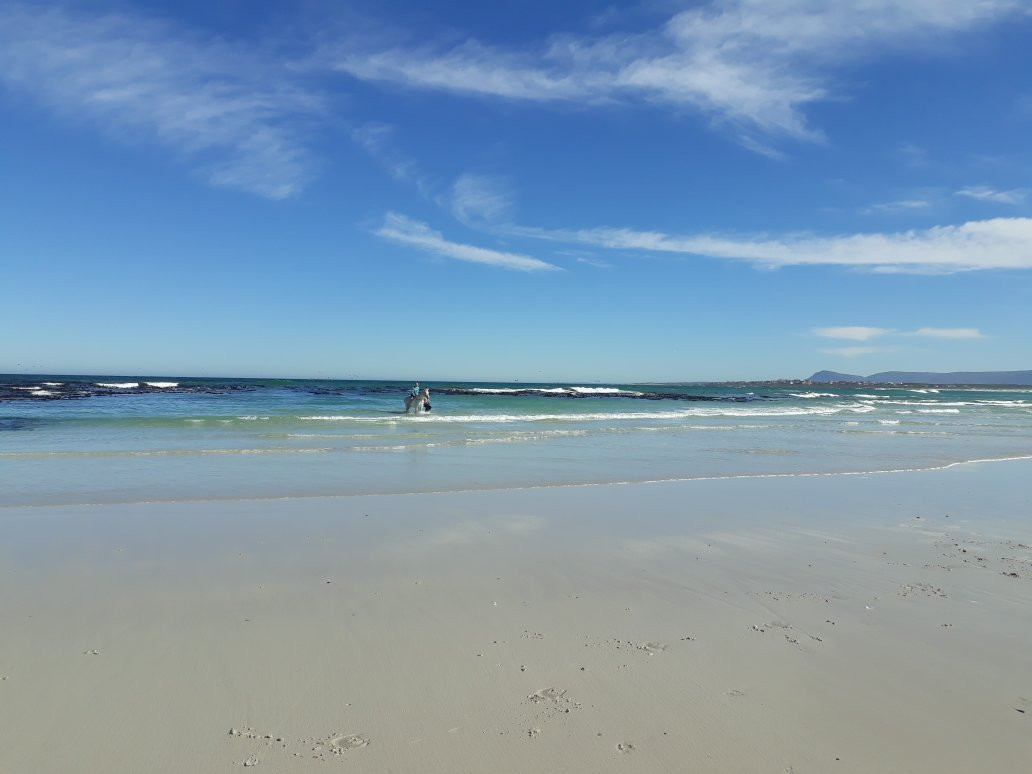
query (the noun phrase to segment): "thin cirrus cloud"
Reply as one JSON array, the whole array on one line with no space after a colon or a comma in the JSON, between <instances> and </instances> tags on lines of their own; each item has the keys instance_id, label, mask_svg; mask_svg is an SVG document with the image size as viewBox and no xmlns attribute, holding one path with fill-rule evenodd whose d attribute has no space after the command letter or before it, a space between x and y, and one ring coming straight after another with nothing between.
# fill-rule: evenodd
<instances>
[{"instance_id":1,"label":"thin cirrus cloud","mask_svg":"<svg viewBox=\"0 0 1032 774\"><path fill-rule=\"evenodd\" d=\"M985 186L969 186L956 191L955 195L989 202L1016 205L1024 203L1029 192L1024 189L998 190Z\"/></svg>"},{"instance_id":2,"label":"thin cirrus cloud","mask_svg":"<svg viewBox=\"0 0 1032 774\"><path fill-rule=\"evenodd\" d=\"M429 253L448 258L507 269L527 272L560 271L559 267L536 258L520 254L498 251L446 240L440 232L432 229L426 224L393 212L386 215L382 226L374 232L378 236L392 242L413 247Z\"/></svg>"},{"instance_id":3,"label":"thin cirrus cloud","mask_svg":"<svg viewBox=\"0 0 1032 774\"><path fill-rule=\"evenodd\" d=\"M325 112L324 99L288 76L285 69L259 51L252 50L215 38L191 33L169 23L128 13L89 15L38 4L14 4L0 10L0 82L34 98L61 115L96 126L112 137L132 141L147 139L189 160L210 185L241 190L276 200L297 194L312 176L314 164L304 142L305 126Z\"/></svg>"},{"instance_id":4,"label":"thin cirrus cloud","mask_svg":"<svg viewBox=\"0 0 1032 774\"><path fill-rule=\"evenodd\" d=\"M457 178L452 187L449 204L452 213L461 223L496 222L506 217L512 208L512 199L504 184L498 178L483 174L465 173Z\"/></svg>"},{"instance_id":5,"label":"thin cirrus cloud","mask_svg":"<svg viewBox=\"0 0 1032 774\"><path fill-rule=\"evenodd\" d=\"M813 334L817 336L828 338L848 340L865 341L894 332L892 329L862 326L840 326L838 327L831 327L817 328L813 329Z\"/></svg>"},{"instance_id":6,"label":"thin cirrus cloud","mask_svg":"<svg viewBox=\"0 0 1032 774\"><path fill-rule=\"evenodd\" d=\"M925 210L931 207L932 202L922 199L905 199L899 200L877 203L864 208L863 213L868 214L895 215L916 212L914 211Z\"/></svg>"},{"instance_id":7,"label":"thin cirrus cloud","mask_svg":"<svg viewBox=\"0 0 1032 774\"><path fill-rule=\"evenodd\" d=\"M985 338L984 334L977 328L955 328L921 327L912 331L899 331L895 329L863 326L836 326L831 327L821 327L812 329L812 334L819 337L842 340L863 341L889 336L904 336L959 340L969 340ZM827 353L831 350L821 350Z\"/></svg>"},{"instance_id":8,"label":"thin cirrus cloud","mask_svg":"<svg viewBox=\"0 0 1032 774\"><path fill-rule=\"evenodd\" d=\"M901 3L890 0L859 0L831 3L815 0L773 3L762 0L717 0L676 14L650 30L602 35L555 35L528 49L503 48L473 39L451 46L418 45L369 48L356 39L323 50L318 57L337 71L365 81L388 82L415 88L526 102L568 102L593 105L642 101L676 108L693 107L721 126L734 129L741 144L766 155L779 155L762 138L781 137L820 141L822 133L809 125L804 111L812 104L836 97L833 75L838 66L894 50L917 51L926 40L936 44L947 36L1000 20L1022 8L1019 0L940 0L936 2Z\"/></svg>"},{"instance_id":9,"label":"thin cirrus cloud","mask_svg":"<svg viewBox=\"0 0 1032 774\"><path fill-rule=\"evenodd\" d=\"M781 235L754 238L705 234L669 234L663 232L604 227L578 230L556 230L520 227L511 230L523 236L603 248L679 254L746 261L766 267L817 265L855 266L873 271L921 273L942 273L995 269L1032 269L1032 218L997 218L900 232L847 234L835 236Z\"/></svg>"},{"instance_id":10,"label":"thin cirrus cloud","mask_svg":"<svg viewBox=\"0 0 1032 774\"><path fill-rule=\"evenodd\" d=\"M921 337L926 337L943 339L964 340L978 339L986 337L978 328L945 328L923 327L912 332L910 335Z\"/></svg>"}]
</instances>

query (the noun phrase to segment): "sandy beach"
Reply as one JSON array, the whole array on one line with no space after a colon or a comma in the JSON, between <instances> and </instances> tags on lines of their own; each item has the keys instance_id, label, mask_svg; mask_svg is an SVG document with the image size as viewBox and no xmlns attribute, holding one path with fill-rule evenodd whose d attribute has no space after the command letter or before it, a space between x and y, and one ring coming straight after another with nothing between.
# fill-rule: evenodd
<instances>
[{"instance_id":1,"label":"sandy beach","mask_svg":"<svg viewBox=\"0 0 1032 774\"><path fill-rule=\"evenodd\" d=\"M413 495L0 509L0 771L10 774L221 771L374 772L954 772L1023 770L1032 758L1032 541L1027 460L895 474L763 478Z\"/></svg>"}]
</instances>

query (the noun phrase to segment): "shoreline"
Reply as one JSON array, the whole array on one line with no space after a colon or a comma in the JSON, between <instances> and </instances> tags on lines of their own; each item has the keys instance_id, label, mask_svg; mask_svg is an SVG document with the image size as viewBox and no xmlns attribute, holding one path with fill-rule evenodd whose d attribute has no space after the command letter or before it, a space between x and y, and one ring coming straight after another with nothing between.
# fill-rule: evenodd
<instances>
[{"instance_id":1,"label":"shoreline","mask_svg":"<svg viewBox=\"0 0 1032 774\"><path fill-rule=\"evenodd\" d=\"M185 504L327 500L349 498L410 497L497 492L502 493L508 492L643 486L711 481L810 478L893 475L913 473L931 473L965 466L1026 461L1032 460L1032 454L955 461L924 467L902 468L886 468L850 471L814 471L771 473L736 473L653 479L518 485L475 488L435 489L403 492L368 492L232 497L210 497L127 500L61 503L28 503L0 504L0 512L13 509L99 507L181 503Z\"/></svg>"}]
</instances>

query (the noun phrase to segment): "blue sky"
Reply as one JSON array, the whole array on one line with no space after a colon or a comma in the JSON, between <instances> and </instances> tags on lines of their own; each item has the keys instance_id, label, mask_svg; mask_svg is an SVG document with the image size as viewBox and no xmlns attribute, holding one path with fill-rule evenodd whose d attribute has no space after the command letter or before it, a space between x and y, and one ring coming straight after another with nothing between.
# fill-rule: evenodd
<instances>
[{"instance_id":1,"label":"blue sky","mask_svg":"<svg viewBox=\"0 0 1032 774\"><path fill-rule=\"evenodd\" d=\"M0 166L1 372L625 381L801 377L821 368L864 374L887 370L1004 370L1032 368L1032 12L1026 2L1003 0L642 2L638 4L441 2L84 2L0 2Z\"/></svg>"}]
</instances>

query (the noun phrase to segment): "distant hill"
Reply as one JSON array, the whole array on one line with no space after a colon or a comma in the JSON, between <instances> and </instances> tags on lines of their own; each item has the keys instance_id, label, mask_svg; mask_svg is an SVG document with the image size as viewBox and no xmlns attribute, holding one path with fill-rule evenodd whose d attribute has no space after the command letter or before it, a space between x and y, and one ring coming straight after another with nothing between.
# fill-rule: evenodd
<instances>
[{"instance_id":1,"label":"distant hill","mask_svg":"<svg viewBox=\"0 0 1032 774\"><path fill-rule=\"evenodd\" d=\"M943 385L987 385L1032 386L1032 371L968 372L951 372L947 373L888 371L865 376L826 371L817 371L808 381L817 383L840 382L892 383Z\"/></svg>"},{"instance_id":2,"label":"distant hill","mask_svg":"<svg viewBox=\"0 0 1032 774\"><path fill-rule=\"evenodd\" d=\"M825 370L814 373L807 381L820 383L833 382L859 382L868 381L867 377Z\"/></svg>"}]
</instances>

